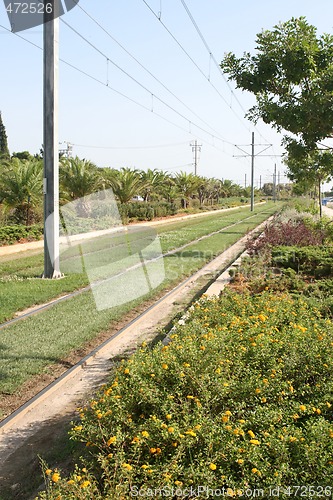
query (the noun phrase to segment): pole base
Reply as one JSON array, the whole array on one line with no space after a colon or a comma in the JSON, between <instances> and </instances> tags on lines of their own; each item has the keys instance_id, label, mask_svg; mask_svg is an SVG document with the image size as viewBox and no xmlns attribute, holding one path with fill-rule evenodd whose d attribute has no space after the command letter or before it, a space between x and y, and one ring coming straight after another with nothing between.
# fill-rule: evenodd
<instances>
[{"instance_id":1,"label":"pole base","mask_svg":"<svg viewBox=\"0 0 333 500\"><path fill-rule=\"evenodd\" d=\"M45 276L44 272L41 276L42 279L59 279L64 278L64 274L59 271L54 270L52 276Z\"/></svg>"}]
</instances>

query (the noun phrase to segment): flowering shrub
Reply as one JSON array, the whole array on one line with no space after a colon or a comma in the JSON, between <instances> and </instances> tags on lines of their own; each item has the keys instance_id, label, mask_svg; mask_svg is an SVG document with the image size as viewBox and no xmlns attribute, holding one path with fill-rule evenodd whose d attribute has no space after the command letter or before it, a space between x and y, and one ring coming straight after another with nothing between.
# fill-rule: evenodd
<instances>
[{"instance_id":1,"label":"flowering shrub","mask_svg":"<svg viewBox=\"0 0 333 500\"><path fill-rule=\"evenodd\" d=\"M287 246L300 246L319 245L323 244L326 234L324 230L325 229L308 226L304 220L290 220L286 222L275 221L275 223L270 223L266 225L263 235L258 238L250 238L247 243L247 250L250 255L257 255L263 252L268 251L273 247L286 245Z\"/></svg>"},{"instance_id":2,"label":"flowering shrub","mask_svg":"<svg viewBox=\"0 0 333 500\"><path fill-rule=\"evenodd\" d=\"M71 438L84 443L90 454L71 476L62 478L58 470L46 469L47 491L37 497L52 499L129 499L134 489L161 489L172 486L181 488L202 485L212 488L224 487L230 496L242 498L244 489L301 484L326 486L333 483L333 379L333 329L331 321L323 318L317 308L310 308L301 297L267 291L257 295L239 294L227 289L219 299L202 299L193 306L185 324L177 326L168 345L158 345L151 349L143 345L129 360L121 362L110 381L88 406L80 410L80 420L72 425Z\"/></svg>"}]
</instances>

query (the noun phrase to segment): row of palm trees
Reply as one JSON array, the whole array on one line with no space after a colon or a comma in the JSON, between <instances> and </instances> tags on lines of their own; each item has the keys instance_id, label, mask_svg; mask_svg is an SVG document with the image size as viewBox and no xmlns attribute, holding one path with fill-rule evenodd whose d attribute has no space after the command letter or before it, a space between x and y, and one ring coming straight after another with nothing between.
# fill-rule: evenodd
<instances>
[{"instance_id":1,"label":"row of palm trees","mask_svg":"<svg viewBox=\"0 0 333 500\"><path fill-rule=\"evenodd\" d=\"M198 199L200 205L219 203L220 198L235 196L248 196L247 192L241 187L229 180L221 180L196 176L191 173L179 172L174 175L155 169L150 169L143 171L133 168L123 168L119 170L111 168L99 168L90 161L76 158L60 158L60 204L83 197L103 189L112 188L116 198L121 204L126 204L135 199L139 199L143 202L160 201L166 201L172 203L179 202L184 209L189 205L191 199ZM0 206L3 214L13 222L29 224L42 219L42 180L43 170L42 159L31 157L22 159L16 156L10 160L0 163Z\"/></svg>"}]
</instances>

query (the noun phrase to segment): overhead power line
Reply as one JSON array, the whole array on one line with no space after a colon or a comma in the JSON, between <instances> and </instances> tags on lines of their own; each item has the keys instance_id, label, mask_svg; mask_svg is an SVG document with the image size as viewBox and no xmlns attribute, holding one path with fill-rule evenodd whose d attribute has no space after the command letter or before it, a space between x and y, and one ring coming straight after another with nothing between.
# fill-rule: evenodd
<instances>
[{"instance_id":1,"label":"overhead power line","mask_svg":"<svg viewBox=\"0 0 333 500\"><path fill-rule=\"evenodd\" d=\"M189 9L185 1L186 0L180 0L184 8L204 45L208 53L210 58L218 70L219 73L228 87L231 94L238 104L245 115L246 111L230 85L213 53L203 35L199 27ZM268 142L266 138L262 135L259 129L255 126L254 126L261 138L267 142Z\"/></svg>"},{"instance_id":2,"label":"overhead power line","mask_svg":"<svg viewBox=\"0 0 333 500\"><path fill-rule=\"evenodd\" d=\"M171 95L188 110L195 116L199 119L207 126L212 130L213 130L215 134L219 135L219 132L215 129L206 121L201 117L194 111L182 100L173 92L158 78L147 68L128 50L98 21L88 12L81 5L77 3L77 5L85 15L89 18L116 44L133 60L145 71L160 85Z\"/></svg>"},{"instance_id":3,"label":"overhead power line","mask_svg":"<svg viewBox=\"0 0 333 500\"><path fill-rule=\"evenodd\" d=\"M233 112L236 117L245 128L249 131L251 129L244 123L244 119L240 118L239 116L228 102L226 99L216 86L212 83L210 79L200 67L188 52L173 34L166 25L161 19L154 11L147 2L146 0L142 0L149 10L159 22L185 54L194 65L197 69L205 78L227 106Z\"/></svg>"},{"instance_id":4,"label":"overhead power line","mask_svg":"<svg viewBox=\"0 0 333 500\"><path fill-rule=\"evenodd\" d=\"M208 131L176 109L154 93L134 77L111 59L110 57L103 52L91 42L83 35L77 30L68 23L61 18L62 23L64 24L96 51L105 58L106 62L110 63L116 67L120 71L133 81L144 90L151 96L153 100L155 99L161 103L176 114L189 123L213 138L225 143L232 144L230 141L228 141L222 137L215 135ZM107 84L108 87L108 81Z\"/></svg>"},{"instance_id":5,"label":"overhead power line","mask_svg":"<svg viewBox=\"0 0 333 500\"><path fill-rule=\"evenodd\" d=\"M167 118L154 110L130 97L122 92L112 87L106 83L94 76L79 68L73 64L59 57L59 61L71 68L87 77L97 83L105 87L109 90L119 95L147 111L151 112L168 123L186 132L191 134L191 130L189 130ZM5 30L9 33L16 36L26 42L42 51L43 48L27 39L18 33L15 33L6 27L2 25L0 25L1 28ZM209 144L216 149L229 156L232 156L225 151L219 148L215 144L211 144L200 136L197 137L208 144ZM230 142L220 139L206 131L203 129L210 137L218 139L226 143L231 144ZM191 126L191 124L195 125L195 124L186 118L185 118Z\"/></svg>"}]
</instances>

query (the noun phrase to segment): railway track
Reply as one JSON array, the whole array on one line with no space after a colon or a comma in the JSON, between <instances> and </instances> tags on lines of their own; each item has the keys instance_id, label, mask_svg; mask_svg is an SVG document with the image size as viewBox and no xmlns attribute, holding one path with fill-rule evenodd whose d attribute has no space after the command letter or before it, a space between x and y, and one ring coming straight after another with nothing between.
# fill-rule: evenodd
<instances>
[{"instance_id":1,"label":"railway track","mask_svg":"<svg viewBox=\"0 0 333 500\"><path fill-rule=\"evenodd\" d=\"M123 276L132 271L139 268L143 264L139 263L128 268L106 279L94 282L87 286L75 291L50 301L47 303L34 307L33 309L21 314L21 313L16 317L0 324L0 330L1 330L13 324L38 314L60 303L68 300L89 291L94 287L99 285L106 281ZM192 241L158 256L146 261L145 263L154 262L176 254L193 245L211 237L217 234L219 234L257 216L259 214L253 214L242 219L221 229L200 237ZM265 213L264 211L260 213Z\"/></svg>"}]
</instances>

